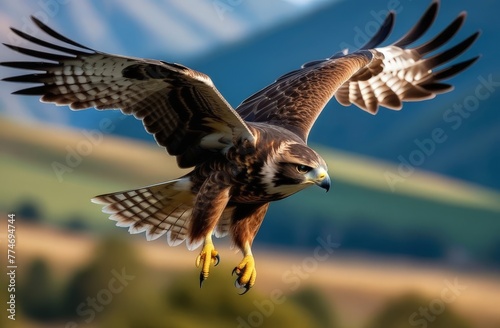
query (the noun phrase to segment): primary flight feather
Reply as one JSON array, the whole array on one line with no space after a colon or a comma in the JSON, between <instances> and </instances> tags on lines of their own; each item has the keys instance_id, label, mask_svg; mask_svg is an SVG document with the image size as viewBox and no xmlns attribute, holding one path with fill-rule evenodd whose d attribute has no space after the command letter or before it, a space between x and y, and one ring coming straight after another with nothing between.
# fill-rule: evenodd
<instances>
[{"instance_id":1,"label":"primary flight feather","mask_svg":"<svg viewBox=\"0 0 500 328\"><path fill-rule=\"evenodd\" d=\"M33 22L44 32L58 41L60 45L40 39L13 28L13 32L22 38L57 53L40 51L12 45L5 45L20 53L45 60L2 62L3 66L31 70L37 73L5 78L4 81L38 83L42 85L19 90L15 94L41 96L41 101L65 105L76 111L94 106L97 110L118 109L141 120L145 128L169 154L175 156L180 167L193 168L191 172L175 180L141 188L97 196L91 201L104 205L103 209L118 226L127 227L131 233L145 232L149 241L166 235L169 245L177 245L185 241L191 250L203 245L195 263L201 267L200 284L208 277L210 265L219 263L219 256L213 244L212 235L222 237L228 234L243 253L243 258L233 271L237 276L236 284L247 291L255 284L256 272L251 246L271 202L285 198L311 185L317 185L329 191L330 181L325 160L307 145L308 134L318 116L333 96L344 106L353 104L372 114L376 114L380 106L396 110L401 109L403 102L430 99L453 88L442 82L470 66L478 57L447 66L441 67L466 50L478 36L478 32L442 52L440 48L451 39L464 23L465 13L461 14L439 34L418 46L411 47L431 26L437 14L439 1L435 0L411 30L391 45L379 47L392 30L395 14L390 12L378 31L368 43L353 53L342 52L325 59L304 64L301 68L286 74L244 101L235 110L220 94L208 76L179 64L155 60L112 55L94 50L66 38L34 17Z\"/></svg>"}]
</instances>

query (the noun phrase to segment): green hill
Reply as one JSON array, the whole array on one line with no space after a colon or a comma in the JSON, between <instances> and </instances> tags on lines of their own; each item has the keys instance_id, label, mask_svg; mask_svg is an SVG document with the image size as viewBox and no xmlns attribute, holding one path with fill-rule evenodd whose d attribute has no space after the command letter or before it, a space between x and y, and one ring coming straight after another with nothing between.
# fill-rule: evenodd
<instances>
[{"instance_id":1,"label":"green hill","mask_svg":"<svg viewBox=\"0 0 500 328\"><path fill-rule=\"evenodd\" d=\"M339 251L356 250L435 258L447 257L454 249L481 262L491 262L498 246L497 233L500 229L500 195L495 191L418 170L395 185L394 192L387 180L387 173L397 174L398 169L395 165L320 147L319 152L329 164L333 185L331 192L325 195L317 188L312 188L272 205L257 238L264 243L275 243L298 247L315 246L317 236L333 235L341 244ZM0 191L0 209L6 212L23 210L33 206L46 222L64 225L73 220L98 231L116 229L96 205L88 200L97 194L138 187L174 178L184 173L176 167L174 160L152 144L106 136L94 143L80 131L54 129L50 127L17 125L11 122L0 121L1 153L2 187ZM57 174L53 167L67 167Z\"/></svg>"}]
</instances>

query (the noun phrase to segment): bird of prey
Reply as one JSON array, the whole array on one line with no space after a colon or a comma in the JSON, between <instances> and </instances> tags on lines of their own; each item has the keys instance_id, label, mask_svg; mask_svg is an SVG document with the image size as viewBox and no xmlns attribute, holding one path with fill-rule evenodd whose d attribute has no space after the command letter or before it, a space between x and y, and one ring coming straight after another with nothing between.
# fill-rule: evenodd
<instances>
[{"instance_id":1,"label":"bird of prey","mask_svg":"<svg viewBox=\"0 0 500 328\"><path fill-rule=\"evenodd\" d=\"M92 201L104 205L103 209L119 227L128 227L130 233L145 232L147 240L154 240L165 234L169 245L178 245L185 241L189 250L202 246L195 265L201 266L200 285L208 277L211 265L218 265L219 257L211 237L231 236L234 243L243 253L243 258L233 271L237 276L235 284L246 292L255 284L256 268L251 246L270 203L284 198L314 184L329 191L331 182L325 162L319 154L307 145L308 134L318 116L333 96L344 106L353 104L371 114L376 114L380 106L395 110L401 109L403 102L426 100L453 89L452 85L442 82L469 67L478 57L442 67L467 49L479 37L477 32L446 50L439 50L457 33L467 14L462 13L437 35L418 45L412 46L431 26L437 14L440 1L434 0L416 24L396 42L386 46L379 46L390 34L396 14L390 11L374 37L357 51L343 51L325 59L308 62L298 69L281 76L274 82L245 100L235 109L223 98L207 75L176 63L115 55L97 51L73 41L53 30L36 18L31 19L41 31L59 42L53 43L12 28L13 32L26 41L57 52L48 52L11 45L6 46L22 54L42 59L42 61L22 61L2 62L3 66L31 70L37 73L5 78L5 81L42 84L14 92L14 94L42 96L40 101L68 106L74 111L94 107L99 110L117 109L142 121L145 128L170 155L175 156L179 167L193 170L178 179L136 189L96 196Z\"/></svg>"}]
</instances>

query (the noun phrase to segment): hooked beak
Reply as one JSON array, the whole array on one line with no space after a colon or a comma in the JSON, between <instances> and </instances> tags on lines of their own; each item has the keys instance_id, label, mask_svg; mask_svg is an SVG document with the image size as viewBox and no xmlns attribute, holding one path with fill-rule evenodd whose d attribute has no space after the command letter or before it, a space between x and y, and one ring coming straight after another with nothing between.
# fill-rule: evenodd
<instances>
[{"instance_id":1,"label":"hooked beak","mask_svg":"<svg viewBox=\"0 0 500 328\"><path fill-rule=\"evenodd\" d=\"M330 188L331 184L331 180L329 176L327 174L326 176L323 180L316 182L317 185L322 188L326 190L326 192L328 192Z\"/></svg>"},{"instance_id":2,"label":"hooked beak","mask_svg":"<svg viewBox=\"0 0 500 328\"><path fill-rule=\"evenodd\" d=\"M314 183L320 187L326 190L326 192L328 192L330 188L331 184L331 180L326 170L321 168L320 168L317 173L317 175L315 179L314 178Z\"/></svg>"}]
</instances>

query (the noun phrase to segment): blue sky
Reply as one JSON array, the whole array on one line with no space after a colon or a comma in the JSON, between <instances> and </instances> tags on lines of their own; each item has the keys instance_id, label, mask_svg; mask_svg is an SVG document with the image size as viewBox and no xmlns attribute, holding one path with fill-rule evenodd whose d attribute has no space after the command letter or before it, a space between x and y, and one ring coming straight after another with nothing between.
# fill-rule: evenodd
<instances>
[{"instance_id":1,"label":"blue sky","mask_svg":"<svg viewBox=\"0 0 500 328\"><path fill-rule=\"evenodd\" d=\"M91 43L96 47L106 47L106 51L121 52L128 49L134 36L148 37L157 41L144 43L147 51L159 51L186 56L193 56L223 43L247 37L260 30L271 28L282 21L305 13L328 0L284 0L262 1L236 0L192 0L156 1L150 0L142 1L120 0L94 1L59 0L29 0L27 1L4 1L0 3L0 26L3 39L10 25L28 29L30 15L34 15L59 30L65 31L82 42Z\"/></svg>"},{"instance_id":2,"label":"blue sky","mask_svg":"<svg viewBox=\"0 0 500 328\"><path fill-rule=\"evenodd\" d=\"M145 1L123 0L89 1L65 0L28 0L24 1L0 1L0 41L15 44L20 42L18 38L10 32L9 27L13 26L29 33L40 33L34 30L29 16L34 15L58 31L81 43L105 52L141 57L149 57L187 64L191 61L201 57L219 47L248 38L264 30L271 29L287 20L293 19L305 14L319 6L340 0L201 0ZM46 105L33 110L33 100L22 98L5 96L19 86L3 84L0 93L0 115L19 121L30 122L41 120L64 124L68 114L48 110ZM11 51L2 50L1 61L19 60L19 55ZM16 74L3 67L0 72L1 77Z\"/></svg>"}]
</instances>

